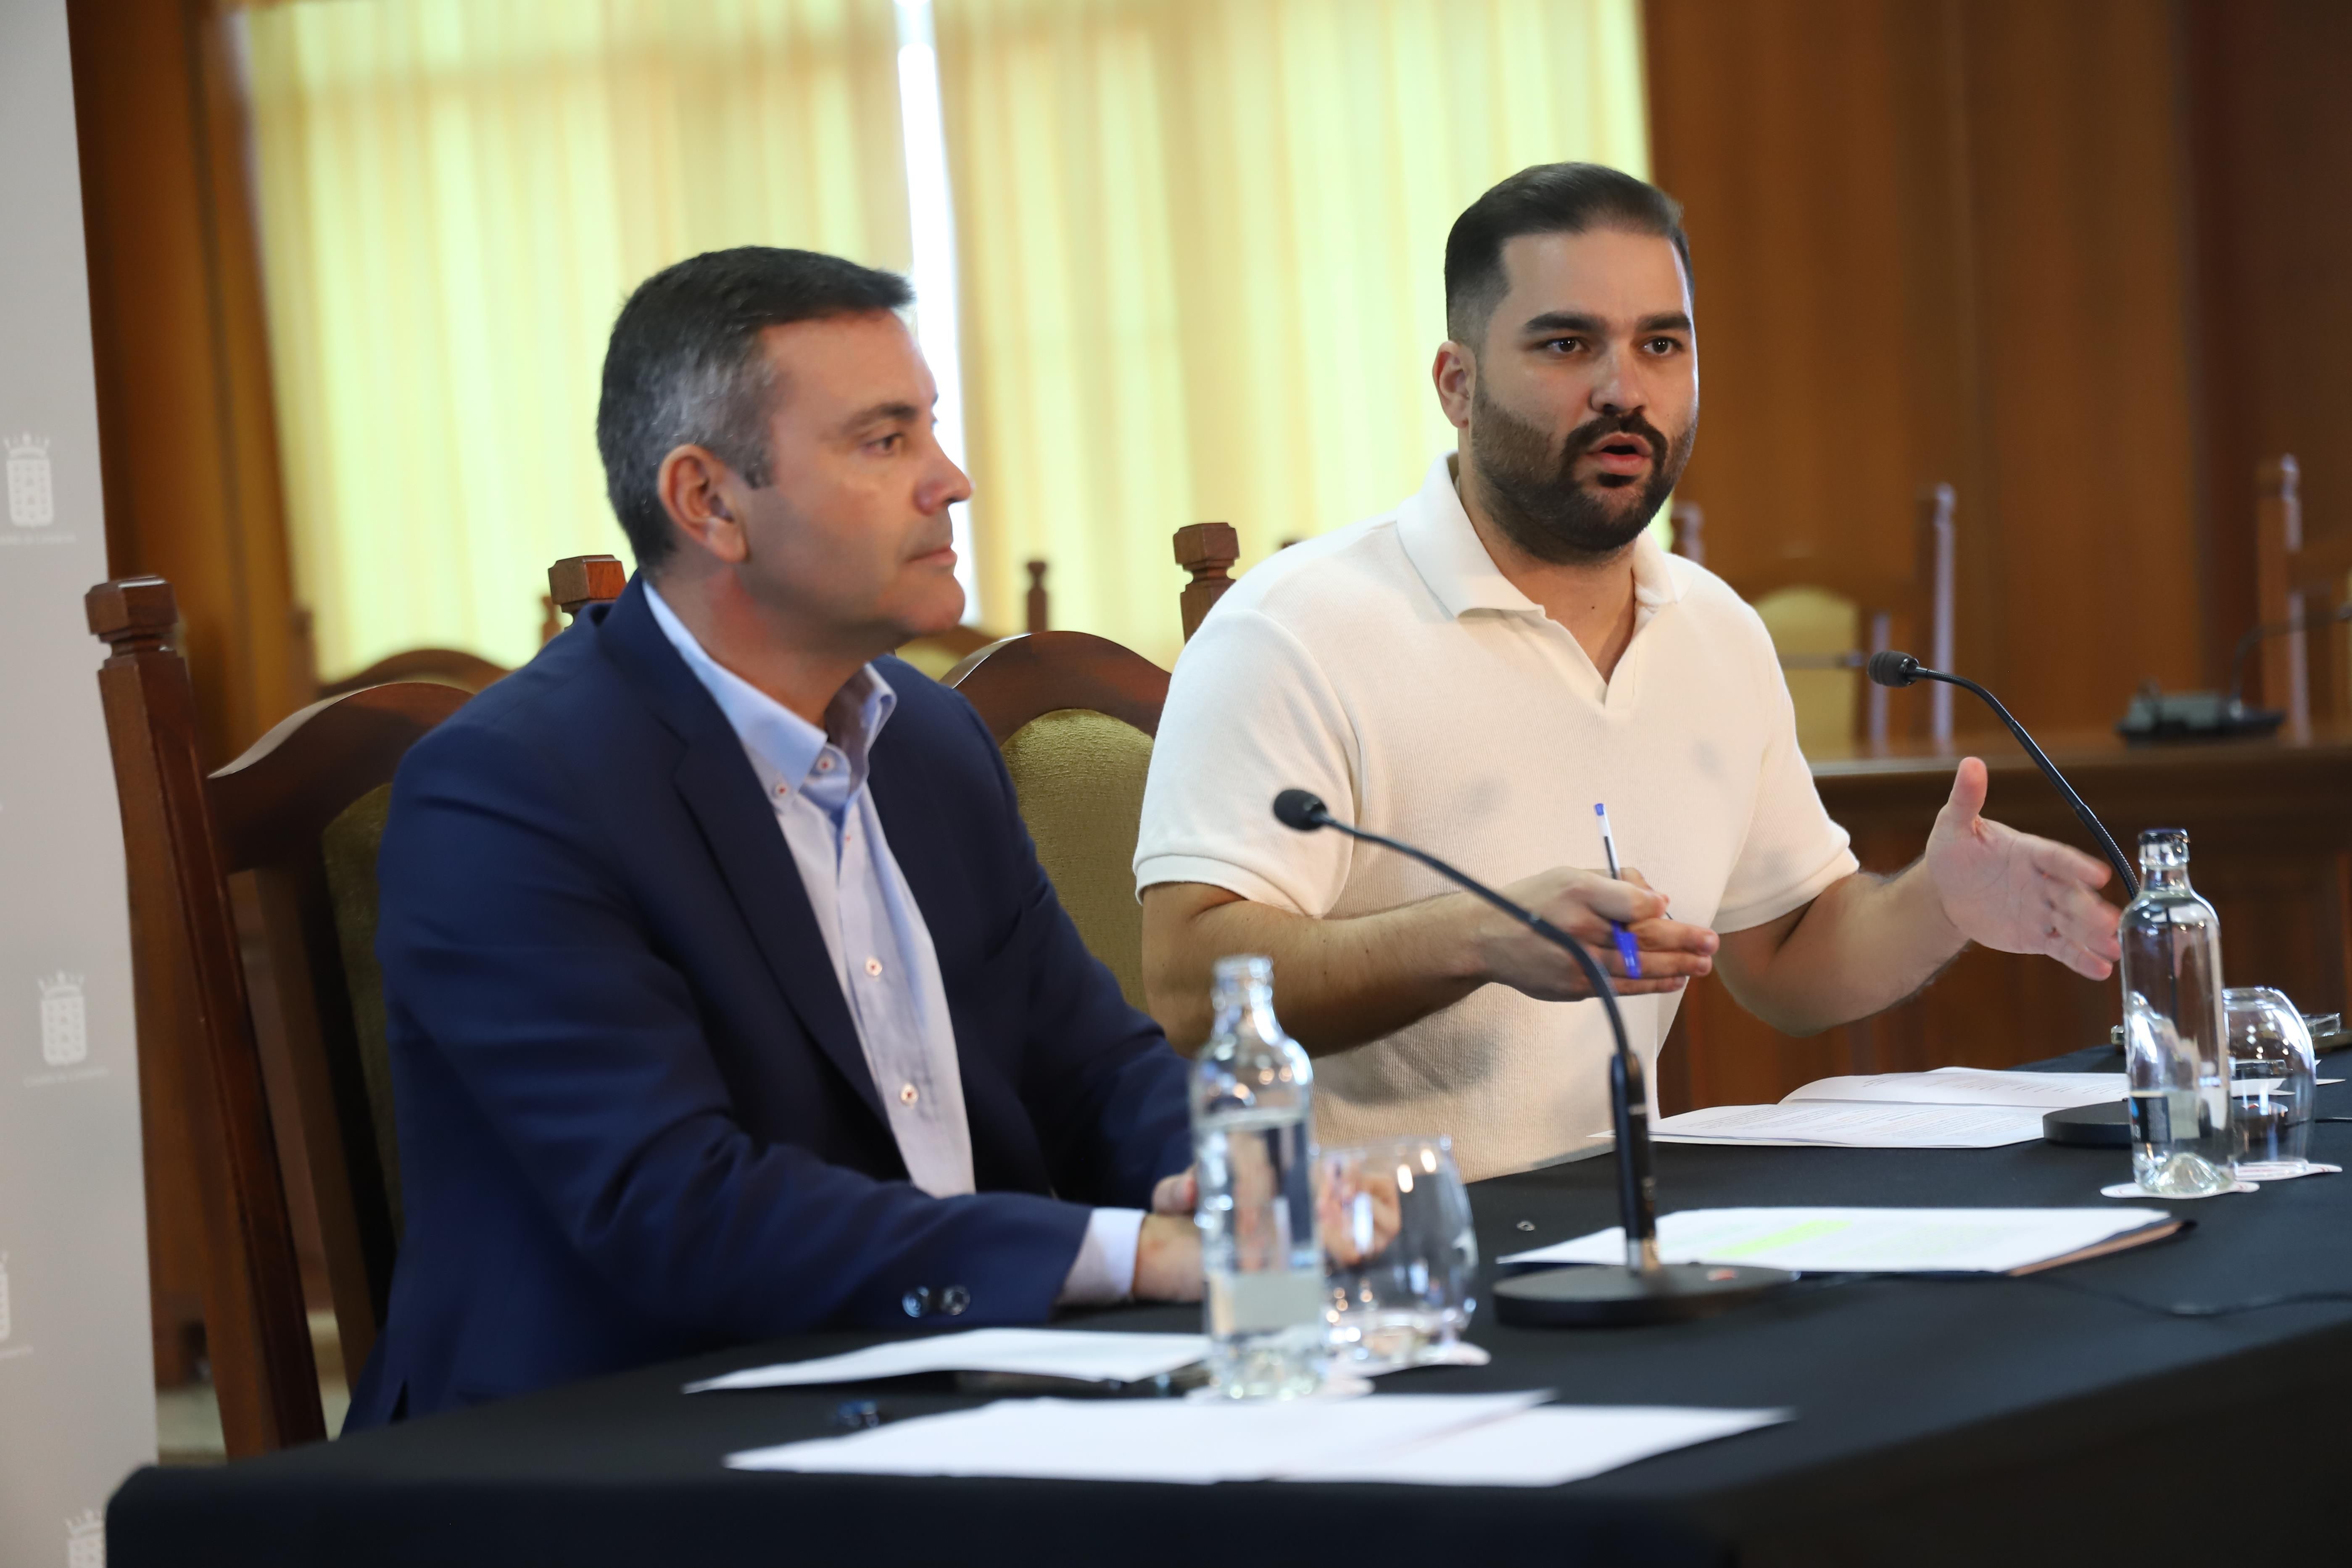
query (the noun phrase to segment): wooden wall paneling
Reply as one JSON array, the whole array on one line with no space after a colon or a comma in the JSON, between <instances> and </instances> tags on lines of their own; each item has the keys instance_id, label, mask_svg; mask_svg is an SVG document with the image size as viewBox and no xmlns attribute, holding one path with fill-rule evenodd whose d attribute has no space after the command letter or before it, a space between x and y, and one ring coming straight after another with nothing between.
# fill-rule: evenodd
<instances>
[{"instance_id":1,"label":"wooden wall paneling","mask_svg":"<svg viewBox=\"0 0 2352 1568\"><path fill-rule=\"evenodd\" d=\"M2352 458L2345 447L2352 424L2352 289L2345 287L2344 262L2352 247L2352 7L2336 0L2191 0L2184 5L2180 45L2188 70L2189 143L2193 175L2200 392L2197 412L2207 458L2198 479L2210 534L2201 560L2209 644L2214 650L2208 680L2221 686L2231 645L2257 617L2252 478L2258 462L2291 452L2302 461L2306 524L2319 541L2352 532ZM2315 711L2338 710L2347 676L2341 632L2308 648ZM2258 671L2248 695L2280 707L2284 695Z\"/></svg>"},{"instance_id":2,"label":"wooden wall paneling","mask_svg":"<svg viewBox=\"0 0 2352 1568\"><path fill-rule=\"evenodd\" d=\"M166 576L177 589L206 762L226 762L298 703L291 620L291 567L283 522L274 411L240 93L226 32L214 0L68 0L92 313L110 565L116 577L148 572Z\"/></svg>"},{"instance_id":3,"label":"wooden wall paneling","mask_svg":"<svg viewBox=\"0 0 2352 1568\"><path fill-rule=\"evenodd\" d=\"M1913 495L1937 479L1955 483L1960 521L1958 662L2002 693L2028 722L2066 727L2111 723L2141 679L2189 685L2202 668L2192 441L2187 173L2171 8L2132 0L1652 0L1646 8L1655 175L1685 203L1693 240L1706 420L1683 489L1708 511L1710 563L1734 580L1770 561L1822 562L1825 586L1843 566L1900 575ZM1962 732L1993 733L1990 717L1963 706L1955 715Z\"/></svg>"},{"instance_id":4,"label":"wooden wall paneling","mask_svg":"<svg viewBox=\"0 0 2352 1568\"><path fill-rule=\"evenodd\" d=\"M2202 674L2190 391L2189 185L2181 120L2186 105L2170 7L2137 0L1975 0L1964 9L1976 268L1994 492L1986 501L2000 534L1998 581L2009 624L1999 689L2027 721L2064 727L2112 723L2141 680L2190 687Z\"/></svg>"},{"instance_id":5,"label":"wooden wall paneling","mask_svg":"<svg viewBox=\"0 0 2352 1568\"><path fill-rule=\"evenodd\" d=\"M1930 480L1955 482L1961 522L1961 658L1985 658L1987 622L1997 616L1976 510L1983 478L1969 463L1976 395L1966 289L1967 215L1948 118L1934 107L1953 94L1943 6L1865 0L1767 0L1732 6L1706 0L1653 0L1646 9L1655 176L1684 203L1692 239L1706 418L1682 491L1707 508L1709 566L1728 578L1780 581L1811 568L1832 589L1843 575L1900 580L1912 572L1916 495ZM1926 715L1915 706L1897 710L1896 732L1920 732ZM1962 729L1983 728L1977 716L1960 711Z\"/></svg>"}]
</instances>

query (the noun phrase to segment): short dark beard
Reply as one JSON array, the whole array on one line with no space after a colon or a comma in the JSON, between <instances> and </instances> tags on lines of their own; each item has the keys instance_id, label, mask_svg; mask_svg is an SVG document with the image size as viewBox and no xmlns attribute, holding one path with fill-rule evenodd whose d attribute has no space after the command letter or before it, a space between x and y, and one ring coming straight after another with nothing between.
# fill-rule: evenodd
<instances>
[{"instance_id":1,"label":"short dark beard","mask_svg":"<svg viewBox=\"0 0 2352 1568\"><path fill-rule=\"evenodd\" d=\"M1468 447L1490 519L1522 552L1551 564L1583 564L1613 557L1637 538L1663 505L1687 463L1696 437L1696 419L1671 442L1637 411L1597 418L1571 430L1556 450L1549 435L1489 400L1483 383L1475 388ZM1603 497L1624 489L1629 480L1603 475L1597 489L1580 482L1573 474L1576 462L1597 444L1622 434L1645 442L1653 459L1653 474L1633 502L1613 504Z\"/></svg>"}]
</instances>

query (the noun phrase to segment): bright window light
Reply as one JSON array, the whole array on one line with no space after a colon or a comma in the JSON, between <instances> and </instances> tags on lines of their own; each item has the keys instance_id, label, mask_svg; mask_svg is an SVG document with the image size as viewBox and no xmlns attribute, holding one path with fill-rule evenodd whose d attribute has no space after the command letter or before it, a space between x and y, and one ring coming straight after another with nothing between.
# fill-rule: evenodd
<instances>
[{"instance_id":1,"label":"bright window light","mask_svg":"<svg viewBox=\"0 0 2352 1568\"><path fill-rule=\"evenodd\" d=\"M931 0L896 0L898 93L910 226L916 337L938 383L938 436L943 448L960 466L965 463L958 328L954 219L948 171ZM966 593L965 622L976 623L982 616L979 581L972 547L968 506L960 504L951 510L957 575Z\"/></svg>"}]
</instances>

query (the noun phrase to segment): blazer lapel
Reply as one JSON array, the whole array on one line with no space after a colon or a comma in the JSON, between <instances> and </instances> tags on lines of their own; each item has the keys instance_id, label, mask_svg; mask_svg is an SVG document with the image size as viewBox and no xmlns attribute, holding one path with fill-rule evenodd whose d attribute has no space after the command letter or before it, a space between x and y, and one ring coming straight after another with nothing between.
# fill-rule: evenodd
<instances>
[{"instance_id":1,"label":"blazer lapel","mask_svg":"<svg viewBox=\"0 0 2352 1568\"><path fill-rule=\"evenodd\" d=\"M656 713L685 744L672 780L698 824L738 908L781 991L806 1030L887 1129L888 1121L794 860L731 727L656 626L634 577L628 589L599 623L604 645L634 679Z\"/></svg>"}]
</instances>

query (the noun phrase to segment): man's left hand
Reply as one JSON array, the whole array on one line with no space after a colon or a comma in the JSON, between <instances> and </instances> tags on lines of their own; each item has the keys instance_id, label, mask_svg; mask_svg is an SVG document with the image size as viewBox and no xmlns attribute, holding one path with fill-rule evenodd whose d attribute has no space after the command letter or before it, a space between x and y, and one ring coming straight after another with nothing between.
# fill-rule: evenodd
<instances>
[{"instance_id":1,"label":"man's left hand","mask_svg":"<svg viewBox=\"0 0 2352 1568\"><path fill-rule=\"evenodd\" d=\"M1937 816L1925 856L1925 868L1949 922L1969 940L1996 951L2049 955L2091 980L2105 980L2120 958L2118 910L2097 893L2110 877L2108 866L2072 847L2011 828L1981 816L1989 787L1987 768L1973 756L1960 762L1950 797Z\"/></svg>"}]
</instances>

